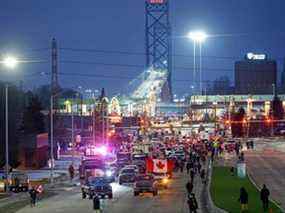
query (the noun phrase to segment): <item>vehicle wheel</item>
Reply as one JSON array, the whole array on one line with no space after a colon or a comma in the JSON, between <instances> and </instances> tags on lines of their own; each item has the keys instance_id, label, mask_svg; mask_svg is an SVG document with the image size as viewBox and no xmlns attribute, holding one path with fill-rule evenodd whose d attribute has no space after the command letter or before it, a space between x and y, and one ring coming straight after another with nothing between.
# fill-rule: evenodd
<instances>
[{"instance_id":1,"label":"vehicle wheel","mask_svg":"<svg viewBox=\"0 0 285 213\"><path fill-rule=\"evenodd\" d=\"M139 192L134 192L134 196L138 196L139 194Z\"/></svg>"},{"instance_id":2,"label":"vehicle wheel","mask_svg":"<svg viewBox=\"0 0 285 213\"><path fill-rule=\"evenodd\" d=\"M158 192L156 191L154 191L153 194L153 196L157 196Z\"/></svg>"},{"instance_id":3,"label":"vehicle wheel","mask_svg":"<svg viewBox=\"0 0 285 213\"><path fill-rule=\"evenodd\" d=\"M91 194L89 194L89 198L90 200L93 199L93 195Z\"/></svg>"},{"instance_id":4,"label":"vehicle wheel","mask_svg":"<svg viewBox=\"0 0 285 213\"><path fill-rule=\"evenodd\" d=\"M113 194L109 194L108 197L109 199L113 199Z\"/></svg>"},{"instance_id":5,"label":"vehicle wheel","mask_svg":"<svg viewBox=\"0 0 285 213\"><path fill-rule=\"evenodd\" d=\"M123 182L119 181L119 185L122 185L122 183Z\"/></svg>"},{"instance_id":6,"label":"vehicle wheel","mask_svg":"<svg viewBox=\"0 0 285 213\"><path fill-rule=\"evenodd\" d=\"M82 192L82 199L86 199L86 193L84 192Z\"/></svg>"}]
</instances>

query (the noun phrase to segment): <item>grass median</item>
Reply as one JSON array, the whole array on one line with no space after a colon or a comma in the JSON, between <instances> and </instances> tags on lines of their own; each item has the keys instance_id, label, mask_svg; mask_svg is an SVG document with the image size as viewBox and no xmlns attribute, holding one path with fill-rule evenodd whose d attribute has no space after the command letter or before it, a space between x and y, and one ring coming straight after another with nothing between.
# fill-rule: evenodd
<instances>
[{"instance_id":1,"label":"grass median","mask_svg":"<svg viewBox=\"0 0 285 213\"><path fill-rule=\"evenodd\" d=\"M248 209L248 213L263 213L262 204L260 200L260 194L258 190L251 182L248 177L241 179L236 176L232 176L230 172L230 168L226 167L214 167L213 170L211 188L211 194L213 201L215 205L231 213L241 213L240 205L238 201L240 189L241 187L245 187L246 191L248 192L249 200ZM278 213L282 212L276 205L271 202L270 207L273 213Z\"/></svg>"}]
</instances>

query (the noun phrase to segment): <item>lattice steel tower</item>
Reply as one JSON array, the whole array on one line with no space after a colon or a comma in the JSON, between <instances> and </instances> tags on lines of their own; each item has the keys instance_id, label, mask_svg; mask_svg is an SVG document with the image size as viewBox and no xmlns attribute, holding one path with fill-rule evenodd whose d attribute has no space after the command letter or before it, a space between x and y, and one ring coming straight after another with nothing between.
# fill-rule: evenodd
<instances>
[{"instance_id":1,"label":"lattice steel tower","mask_svg":"<svg viewBox=\"0 0 285 213\"><path fill-rule=\"evenodd\" d=\"M169 0L145 0L146 19L145 23L146 53L146 63L147 67L152 67L155 69L165 70L167 73L167 81L163 87L161 95L161 100L164 102L168 102L172 100L172 95L171 76L172 72L171 47L171 30L169 14Z\"/></svg>"}]
</instances>

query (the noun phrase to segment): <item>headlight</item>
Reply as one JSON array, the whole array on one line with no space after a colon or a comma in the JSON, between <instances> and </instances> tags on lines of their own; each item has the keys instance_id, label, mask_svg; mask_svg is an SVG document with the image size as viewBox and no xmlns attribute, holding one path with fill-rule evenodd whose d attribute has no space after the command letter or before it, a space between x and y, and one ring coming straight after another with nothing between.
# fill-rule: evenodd
<instances>
[{"instance_id":1,"label":"headlight","mask_svg":"<svg viewBox=\"0 0 285 213\"><path fill-rule=\"evenodd\" d=\"M166 184L168 183L168 178L163 178L162 181L165 185Z\"/></svg>"},{"instance_id":2,"label":"headlight","mask_svg":"<svg viewBox=\"0 0 285 213\"><path fill-rule=\"evenodd\" d=\"M113 176L112 175L112 171L108 170L106 172L106 176L109 177Z\"/></svg>"}]
</instances>

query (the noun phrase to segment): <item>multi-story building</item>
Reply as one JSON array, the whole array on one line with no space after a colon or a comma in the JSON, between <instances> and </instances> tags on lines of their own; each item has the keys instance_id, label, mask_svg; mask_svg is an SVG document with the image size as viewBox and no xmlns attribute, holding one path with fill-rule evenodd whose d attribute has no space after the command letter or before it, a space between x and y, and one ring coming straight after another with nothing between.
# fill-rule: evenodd
<instances>
[{"instance_id":1,"label":"multi-story building","mask_svg":"<svg viewBox=\"0 0 285 213\"><path fill-rule=\"evenodd\" d=\"M248 53L245 58L245 60L235 62L235 94L242 94L246 95L249 94L253 95L262 94L272 94L273 90L276 85L277 81L277 63L273 60L269 60L265 54L259 54Z\"/></svg>"}]
</instances>

